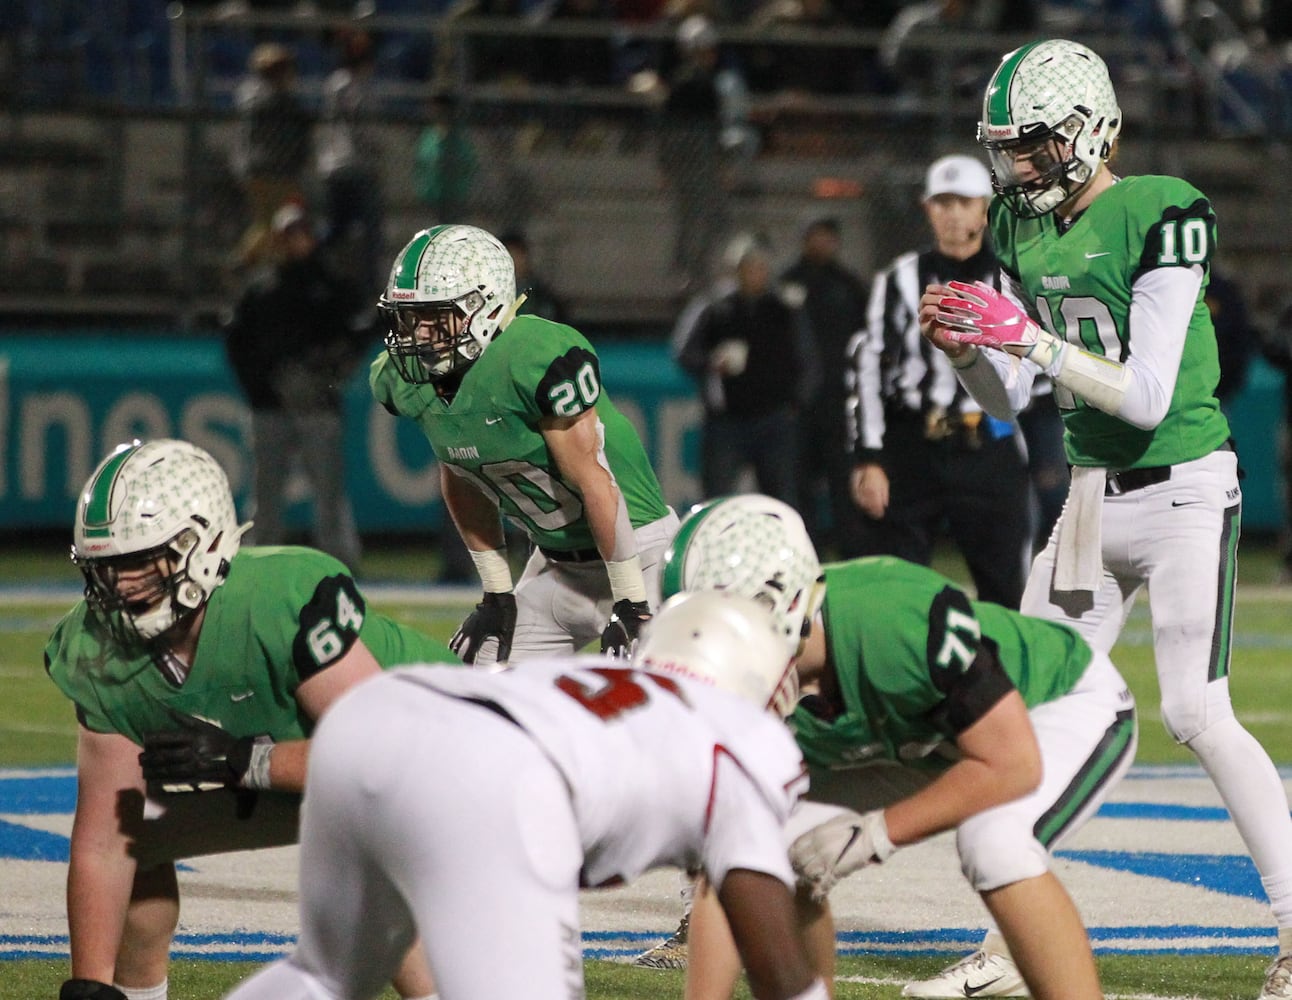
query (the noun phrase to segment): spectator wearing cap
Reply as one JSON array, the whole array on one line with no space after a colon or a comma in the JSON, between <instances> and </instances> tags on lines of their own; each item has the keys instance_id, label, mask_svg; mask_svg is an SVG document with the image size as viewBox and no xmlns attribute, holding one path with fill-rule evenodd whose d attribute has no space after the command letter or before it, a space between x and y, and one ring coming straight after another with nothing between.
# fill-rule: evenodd
<instances>
[{"instance_id":1,"label":"spectator wearing cap","mask_svg":"<svg viewBox=\"0 0 1292 1000\"><path fill-rule=\"evenodd\" d=\"M806 314L773 280L771 248L760 238L743 233L733 240L726 255L736 286L699 306L686 329L674 339L674 354L679 365L698 380L704 408L702 435L701 473L703 496L714 497L736 492L743 473L751 468L758 491L796 506L799 501L800 414L815 403L821 379L820 363Z\"/></svg>"},{"instance_id":2,"label":"spectator wearing cap","mask_svg":"<svg viewBox=\"0 0 1292 1000\"><path fill-rule=\"evenodd\" d=\"M234 102L239 121L231 165L243 188L249 221L231 262L235 272L244 272L265 262L271 220L277 207L291 200L303 200L312 151L312 119L296 92L297 68L295 54L283 44L266 42L255 47L249 57L248 73L235 89Z\"/></svg>"},{"instance_id":3,"label":"spectator wearing cap","mask_svg":"<svg viewBox=\"0 0 1292 1000\"><path fill-rule=\"evenodd\" d=\"M860 555L863 549L861 516L850 496L851 461L842 418L847 395L844 364L852 335L866 323L867 289L859 276L841 262L843 234L840 220L832 216L818 216L809 220L802 230L799 257L780 277L785 297L803 304L822 363L823 381L818 403L803 413L799 507L818 550L842 559Z\"/></svg>"},{"instance_id":4,"label":"spectator wearing cap","mask_svg":"<svg viewBox=\"0 0 1292 1000\"><path fill-rule=\"evenodd\" d=\"M902 253L874 278L865 323L852 340L849 351L846 431L853 464L851 494L868 523L868 554L884 554L930 565L936 540L948 534L964 558L980 598L1017 609L1021 599L1030 540L1027 472L1013 425L988 417L960 384L947 357L921 338L918 319L919 296L929 283L984 281L998 288L998 263L984 240L992 185L986 166L971 156L949 155L934 162L927 171L921 204L933 235L933 247Z\"/></svg>"},{"instance_id":5,"label":"spectator wearing cap","mask_svg":"<svg viewBox=\"0 0 1292 1000\"><path fill-rule=\"evenodd\" d=\"M282 204L272 217L270 251L274 264L249 283L224 325L228 361L251 409L253 478L249 516L253 517L252 544L275 545L288 540L284 512L289 498L289 475L298 467L307 482L312 500L310 542L358 572L360 544L345 486L342 390L353 371L378 343L372 295L335 271L321 252L313 224L299 201Z\"/></svg>"}]
</instances>

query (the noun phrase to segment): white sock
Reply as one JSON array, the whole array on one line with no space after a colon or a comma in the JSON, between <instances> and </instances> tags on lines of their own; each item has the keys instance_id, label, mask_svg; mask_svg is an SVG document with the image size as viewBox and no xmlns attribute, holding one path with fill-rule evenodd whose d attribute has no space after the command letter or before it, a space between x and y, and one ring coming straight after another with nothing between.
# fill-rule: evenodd
<instances>
[{"instance_id":1,"label":"white sock","mask_svg":"<svg viewBox=\"0 0 1292 1000\"><path fill-rule=\"evenodd\" d=\"M996 928L990 928L983 939L981 950L989 954L997 955L1012 961L1012 957L1007 944L1002 934Z\"/></svg>"},{"instance_id":2,"label":"white sock","mask_svg":"<svg viewBox=\"0 0 1292 1000\"><path fill-rule=\"evenodd\" d=\"M168 979L163 979L160 984L150 987L128 987L117 984L113 984L130 1000L167 1000L168 994Z\"/></svg>"},{"instance_id":3,"label":"white sock","mask_svg":"<svg viewBox=\"0 0 1292 1000\"><path fill-rule=\"evenodd\" d=\"M1292 953L1292 927L1281 927L1278 932L1279 955L1283 955Z\"/></svg>"},{"instance_id":4,"label":"white sock","mask_svg":"<svg viewBox=\"0 0 1292 1000\"><path fill-rule=\"evenodd\" d=\"M1278 926L1292 928L1292 822L1282 781L1264 748L1233 716L1213 724L1187 744L1196 755L1211 779L1229 812L1260 875Z\"/></svg>"}]
</instances>

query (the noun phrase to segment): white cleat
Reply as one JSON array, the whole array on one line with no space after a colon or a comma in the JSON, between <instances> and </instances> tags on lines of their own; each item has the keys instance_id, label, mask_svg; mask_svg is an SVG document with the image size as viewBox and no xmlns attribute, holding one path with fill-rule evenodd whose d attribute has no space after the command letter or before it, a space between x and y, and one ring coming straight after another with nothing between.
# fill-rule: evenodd
<instances>
[{"instance_id":1,"label":"white cleat","mask_svg":"<svg viewBox=\"0 0 1292 1000\"><path fill-rule=\"evenodd\" d=\"M633 966L660 969L685 969L687 965L687 943L689 928L689 913L682 918L676 931L668 939L637 956L632 962Z\"/></svg>"},{"instance_id":2,"label":"white cleat","mask_svg":"<svg viewBox=\"0 0 1292 1000\"><path fill-rule=\"evenodd\" d=\"M1278 956L1267 969L1264 984L1257 1000L1292 1000L1292 953L1285 953Z\"/></svg>"},{"instance_id":3,"label":"white cleat","mask_svg":"<svg viewBox=\"0 0 1292 1000\"><path fill-rule=\"evenodd\" d=\"M1031 995L1015 963L1008 957L980 950L945 969L930 979L909 983L902 990L902 997L933 998L1024 997Z\"/></svg>"}]
</instances>

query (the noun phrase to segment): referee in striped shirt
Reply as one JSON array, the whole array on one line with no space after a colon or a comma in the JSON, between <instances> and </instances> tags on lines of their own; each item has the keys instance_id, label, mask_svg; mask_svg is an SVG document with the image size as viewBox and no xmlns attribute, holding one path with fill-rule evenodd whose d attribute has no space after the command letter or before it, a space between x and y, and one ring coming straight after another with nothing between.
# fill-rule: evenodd
<instances>
[{"instance_id":1,"label":"referee in striped shirt","mask_svg":"<svg viewBox=\"0 0 1292 1000\"><path fill-rule=\"evenodd\" d=\"M946 533L964 557L980 598L1017 609L1021 599L1029 552L1029 482L1014 425L987 416L960 384L946 356L921 339L918 320L918 298L928 283L981 280L998 286L996 258L984 241L992 186L986 167L974 157L956 155L939 158L927 171L922 204L934 235L934 248L902 254L876 276L869 301L866 325L849 344L847 431L853 462L852 497L867 519L869 553L891 555L928 566L936 540Z\"/></svg>"}]
</instances>

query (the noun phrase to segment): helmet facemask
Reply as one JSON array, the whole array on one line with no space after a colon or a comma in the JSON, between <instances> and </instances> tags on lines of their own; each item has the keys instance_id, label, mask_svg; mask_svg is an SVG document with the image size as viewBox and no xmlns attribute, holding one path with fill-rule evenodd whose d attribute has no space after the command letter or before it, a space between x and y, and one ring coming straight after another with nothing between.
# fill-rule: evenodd
<instances>
[{"instance_id":1,"label":"helmet facemask","mask_svg":"<svg viewBox=\"0 0 1292 1000\"><path fill-rule=\"evenodd\" d=\"M171 542L145 551L101 559L83 558L73 548L73 558L85 578L85 596L88 604L115 640L125 648L147 643L168 631L205 604L207 593L187 573L189 558L199 543L198 532L185 528Z\"/></svg>"},{"instance_id":2,"label":"helmet facemask","mask_svg":"<svg viewBox=\"0 0 1292 1000\"><path fill-rule=\"evenodd\" d=\"M385 345L401 377L410 384L431 384L462 372L479 358L485 345L472 331L474 321L486 304L484 297L477 291L472 291L454 301L420 304L413 306L391 306L382 304L379 309L387 325Z\"/></svg>"},{"instance_id":3,"label":"helmet facemask","mask_svg":"<svg viewBox=\"0 0 1292 1000\"><path fill-rule=\"evenodd\" d=\"M412 384L440 384L463 375L514 316L518 305L515 289L514 263L508 250L493 235L472 226L448 225L421 231L398 254L378 306L387 328L385 346L401 378Z\"/></svg>"},{"instance_id":4,"label":"helmet facemask","mask_svg":"<svg viewBox=\"0 0 1292 1000\"><path fill-rule=\"evenodd\" d=\"M1080 122L1074 115L1043 137L1000 142L981 140L989 155L993 188L1013 214L1026 218L1040 217L1049 213L1074 196L1093 177L1094 169L1076 157L1071 137L1080 130Z\"/></svg>"}]
</instances>

